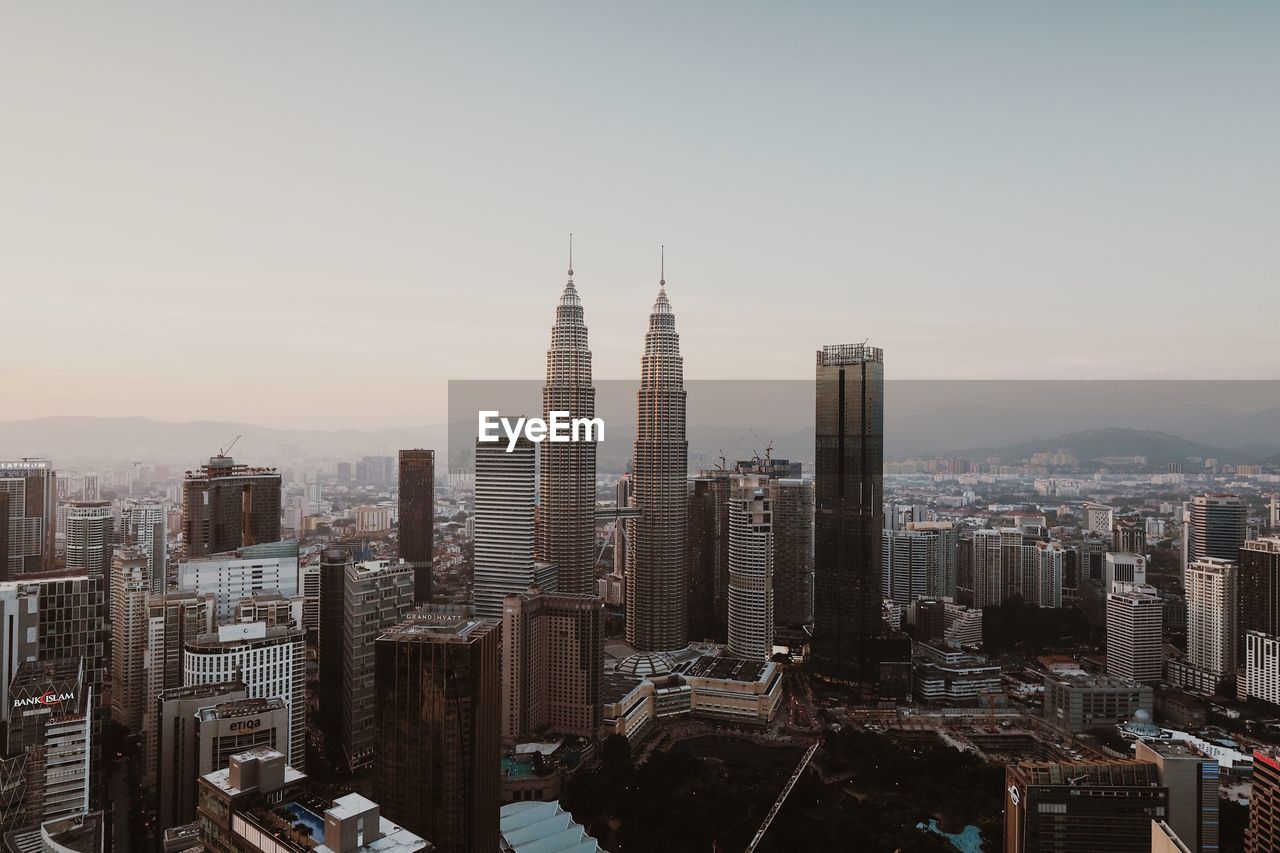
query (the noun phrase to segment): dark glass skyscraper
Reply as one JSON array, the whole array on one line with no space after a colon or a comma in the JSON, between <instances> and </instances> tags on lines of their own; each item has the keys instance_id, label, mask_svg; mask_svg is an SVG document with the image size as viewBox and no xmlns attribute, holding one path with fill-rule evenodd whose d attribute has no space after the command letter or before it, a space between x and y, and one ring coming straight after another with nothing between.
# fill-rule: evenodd
<instances>
[{"instance_id":1,"label":"dark glass skyscraper","mask_svg":"<svg viewBox=\"0 0 1280 853\"><path fill-rule=\"evenodd\" d=\"M399 451L399 517L398 528L399 556L404 560L414 564L414 599L419 604L429 603L431 596L433 553L434 484L434 450L407 449Z\"/></svg>"},{"instance_id":2,"label":"dark glass skyscraper","mask_svg":"<svg viewBox=\"0 0 1280 853\"><path fill-rule=\"evenodd\" d=\"M275 469L237 465L231 457L220 455L211 458L197 471L187 473L183 488L183 524L189 557L228 552L249 545L280 541L281 475Z\"/></svg>"},{"instance_id":3,"label":"dark glass skyscraper","mask_svg":"<svg viewBox=\"0 0 1280 853\"><path fill-rule=\"evenodd\" d=\"M817 352L816 382L814 631L811 658L816 674L835 680L868 683L879 681L879 637L881 633L881 531L883 527L883 355L881 349L860 344L829 346Z\"/></svg>"}]
</instances>

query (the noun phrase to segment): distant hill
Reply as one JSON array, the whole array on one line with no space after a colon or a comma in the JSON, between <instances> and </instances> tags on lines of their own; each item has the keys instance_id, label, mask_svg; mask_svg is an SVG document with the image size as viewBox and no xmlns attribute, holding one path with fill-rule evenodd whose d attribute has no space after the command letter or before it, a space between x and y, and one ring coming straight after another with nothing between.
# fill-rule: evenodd
<instances>
[{"instance_id":1,"label":"distant hill","mask_svg":"<svg viewBox=\"0 0 1280 853\"><path fill-rule=\"evenodd\" d=\"M62 416L0 422L0 458L47 456L60 465L127 463L134 460L175 465L189 468L199 464L241 434L230 455L251 464L277 464L280 459L298 460L310 457L355 458L364 455L389 455L404 447L444 448L446 433L444 424L406 428L368 431L352 430L328 431L320 429L278 429L225 421L166 422L142 417L119 418Z\"/></svg>"},{"instance_id":2,"label":"distant hill","mask_svg":"<svg viewBox=\"0 0 1280 853\"><path fill-rule=\"evenodd\" d=\"M1083 462L1091 462L1110 456L1145 456L1149 466L1163 466L1173 463L1184 463L1191 459L1218 458L1224 465L1260 461L1257 457L1241 451L1223 448L1185 439L1165 432L1117 428L1108 428L1068 433L1051 438L1031 440L999 447L962 451L955 454L962 457L976 459L995 457L1010 461L1025 460L1037 453L1054 453L1061 449L1068 450Z\"/></svg>"}]
</instances>

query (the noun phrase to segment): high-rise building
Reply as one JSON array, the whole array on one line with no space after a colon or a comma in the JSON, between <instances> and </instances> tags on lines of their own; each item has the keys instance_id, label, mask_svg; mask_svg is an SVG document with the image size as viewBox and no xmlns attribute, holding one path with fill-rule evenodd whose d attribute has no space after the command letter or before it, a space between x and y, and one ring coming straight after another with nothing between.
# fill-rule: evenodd
<instances>
[{"instance_id":1,"label":"high-rise building","mask_svg":"<svg viewBox=\"0 0 1280 853\"><path fill-rule=\"evenodd\" d=\"M1239 589L1248 591L1247 595L1240 595L1240 615L1239 620L1241 632L1256 631L1280 637L1280 536L1249 540L1243 543L1237 552Z\"/></svg>"},{"instance_id":2,"label":"high-rise building","mask_svg":"<svg viewBox=\"0 0 1280 853\"><path fill-rule=\"evenodd\" d=\"M111 642L111 715L134 734L142 731L147 707L146 681L148 618L147 599L150 593L150 568L147 556L136 549L122 549L115 551L110 588Z\"/></svg>"},{"instance_id":3,"label":"high-rise building","mask_svg":"<svg viewBox=\"0 0 1280 853\"><path fill-rule=\"evenodd\" d=\"M247 546L275 542L281 539L281 476L275 469L237 465L230 456L220 455L212 457L196 471L188 472L183 484L183 515L184 537L189 558L228 552Z\"/></svg>"},{"instance_id":4,"label":"high-rise building","mask_svg":"<svg viewBox=\"0 0 1280 853\"><path fill-rule=\"evenodd\" d=\"M374 644L382 631L400 622L413 608L415 589L415 565L406 561L377 560L347 565L345 570L343 625L341 705L343 761L346 767L353 770L365 768L372 760L376 732L375 717Z\"/></svg>"},{"instance_id":5,"label":"high-rise building","mask_svg":"<svg viewBox=\"0 0 1280 853\"><path fill-rule=\"evenodd\" d=\"M1236 559L1238 550L1246 540L1248 506L1239 496L1227 494L1205 494L1195 496L1185 505L1183 537L1184 569L1191 563L1209 557L1224 559Z\"/></svg>"},{"instance_id":6,"label":"high-rise building","mask_svg":"<svg viewBox=\"0 0 1280 853\"><path fill-rule=\"evenodd\" d=\"M346 570L353 563L351 550L344 546L330 546L321 551L320 568L321 579L318 669L319 683L319 725L336 754L341 752L337 747L342 743L342 711L345 629Z\"/></svg>"},{"instance_id":7,"label":"high-rise building","mask_svg":"<svg viewBox=\"0 0 1280 853\"><path fill-rule=\"evenodd\" d=\"M1104 591L1111 592L1117 582L1142 584L1146 583L1147 560L1141 553L1121 552L1107 552L1105 556L1104 569Z\"/></svg>"},{"instance_id":8,"label":"high-rise building","mask_svg":"<svg viewBox=\"0 0 1280 853\"><path fill-rule=\"evenodd\" d=\"M376 750L375 795L389 817L434 843L441 853L490 853L497 849L498 833L501 710L499 664L501 626L451 609L427 607L417 611L377 640L375 650L379 729Z\"/></svg>"},{"instance_id":9,"label":"high-rise building","mask_svg":"<svg viewBox=\"0 0 1280 853\"><path fill-rule=\"evenodd\" d=\"M1112 550L1121 553L1133 553L1142 554L1146 552L1147 534L1145 523L1140 517L1116 519L1112 531Z\"/></svg>"},{"instance_id":10,"label":"high-rise building","mask_svg":"<svg viewBox=\"0 0 1280 853\"><path fill-rule=\"evenodd\" d=\"M166 691L184 686L184 656L186 643L215 630L217 609L213 594L173 592L159 595L153 594L147 598L148 622L146 644L146 708L143 725L143 766L142 779L145 785L154 785L159 777L159 748L160 724L157 715L159 707L153 699Z\"/></svg>"},{"instance_id":11,"label":"high-rise building","mask_svg":"<svg viewBox=\"0 0 1280 853\"><path fill-rule=\"evenodd\" d=\"M203 635L187 642L184 654L184 681L186 686L242 680L250 697L266 699L280 698L288 705L290 713L289 755L294 766L304 767L306 755L306 724L305 657L303 634L300 627L269 627L262 622L221 625L215 633Z\"/></svg>"},{"instance_id":12,"label":"high-rise building","mask_svg":"<svg viewBox=\"0 0 1280 853\"><path fill-rule=\"evenodd\" d=\"M214 594L217 605L219 622L232 618L235 606L240 599L255 596L265 592L278 592L288 598L299 594L299 553L297 540L287 540L242 547L227 553L209 554L180 561L177 570L178 588L183 591Z\"/></svg>"},{"instance_id":13,"label":"high-rise building","mask_svg":"<svg viewBox=\"0 0 1280 853\"><path fill-rule=\"evenodd\" d=\"M813 623L814 561L813 533L814 493L812 480L786 477L770 479L769 490L773 519L774 564L773 569L774 608L775 624L796 628Z\"/></svg>"},{"instance_id":14,"label":"high-rise building","mask_svg":"<svg viewBox=\"0 0 1280 853\"><path fill-rule=\"evenodd\" d=\"M57 474L49 460L43 459L0 460L0 492L6 496L7 511L0 525L7 531L0 552L6 559L0 566L0 581L17 579L21 574L54 570L57 504Z\"/></svg>"},{"instance_id":15,"label":"high-rise building","mask_svg":"<svg viewBox=\"0 0 1280 853\"><path fill-rule=\"evenodd\" d=\"M635 563L627 575L626 634L628 643L641 650L682 649L688 642L688 605L685 578L687 503L686 393L683 384L683 365L673 310L666 296L663 273L645 337L640 386L637 397L637 435L634 445L632 476L636 505L641 513L635 524Z\"/></svg>"},{"instance_id":16,"label":"high-rise building","mask_svg":"<svg viewBox=\"0 0 1280 853\"><path fill-rule=\"evenodd\" d=\"M731 482L729 500L729 573L728 650L732 655L754 660L768 660L772 653L774 624L773 585L773 517L767 477L755 474L735 475Z\"/></svg>"},{"instance_id":17,"label":"high-rise building","mask_svg":"<svg viewBox=\"0 0 1280 853\"><path fill-rule=\"evenodd\" d=\"M728 600L728 499L731 471L718 469L705 471L690 480L688 504L686 580L690 630L696 637L706 636L714 626L722 627L727 623Z\"/></svg>"},{"instance_id":18,"label":"high-rise building","mask_svg":"<svg viewBox=\"0 0 1280 853\"><path fill-rule=\"evenodd\" d=\"M1157 767L1160 784L1168 789L1168 805L1166 821L1178 836L1193 853L1219 850L1219 783L1220 769L1216 760L1205 756L1182 743L1138 740L1134 746L1134 756L1137 760L1152 763Z\"/></svg>"},{"instance_id":19,"label":"high-rise building","mask_svg":"<svg viewBox=\"0 0 1280 853\"><path fill-rule=\"evenodd\" d=\"M881 349L860 345L829 346L817 352L816 382L815 503L815 618L811 661L818 675L845 681L876 682L880 675L881 593L880 582L883 517L883 354Z\"/></svg>"},{"instance_id":20,"label":"high-rise building","mask_svg":"<svg viewBox=\"0 0 1280 853\"><path fill-rule=\"evenodd\" d=\"M1084 516L1084 528L1089 531L1100 536L1110 537L1112 534L1115 511L1113 507L1095 503L1086 503L1083 508Z\"/></svg>"},{"instance_id":21,"label":"high-rise building","mask_svg":"<svg viewBox=\"0 0 1280 853\"><path fill-rule=\"evenodd\" d=\"M161 691L153 701L157 723L152 751L165 756L165 761L159 762L156 773L157 827L170 828L191 822L196 818L197 782L200 777L200 750L198 713L203 709L214 707L221 703L245 699L247 695L243 683L237 681L170 688ZM288 743L286 731L281 743Z\"/></svg>"},{"instance_id":22,"label":"high-rise building","mask_svg":"<svg viewBox=\"0 0 1280 853\"><path fill-rule=\"evenodd\" d=\"M129 501L122 513L122 540L124 545L139 548L148 558L148 571L151 592L164 593L167 582L167 509L157 501Z\"/></svg>"},{"instance_id":23,"label":"high-rise building","mask_svg":"<svg viewBox=\"0 0 1280 853\"><path fill-rule=\"evenodd\" d=\"M505 598L502 628L502 737L510 741L548 731L593 740L598 736L601 717L600 689L603 667L604 613L602 600L596 596L546 593L535 588Z\"/></svg>"},{"instance_id":24,"label":"high-rise building","mask_svg":"<svg viewBox=\"0 0 1280 853\"><path fill-rule=\"evenodd\" d=\"M1065 762L1021 762L1006 767L1005 820L1005 850L1009 853L1132 853L1151 849L1151 820L1165 820L1169 812L1168 789L1160 784L1158 770L1153 764L1130 760L1101 760Z\"/></svg>"},{"instance_id":25,"label":"high-rise building","mask_svg":"<svg viewBox=\"0 0 1280 853\"><path fill-rule=\"evenodd\" d=\"M1115 591L1108 594L1106 615L1107 665L1108 674L1144 683L1159 681L1163 674L1162 618L1163 603L1153 586L1119 583Z\"/></svg>"},{"instance_id":26,"label":"high-rise building","mask_svg":"<svg viewBox=\"0 0 1280 853\"><path fill-rule=\"evenodd\" d=\"M1235 675L1239 638L1238 633L1237 570L1236 561L1209 557L1191 562L1186 569L1187 639L1187 663L1219 682Z\"/></svg>"},{"instance_id":27,"label":"high-rise building","mask_svg":"<svg viewBox=\"0 0 1280 853\"><path fill-rule=\"evenodd\" d=\"M307 636L307 643L311 646L317 646L319 633L321 605L321 567L318 561L314 561L299 567L299 584L304 603L303 626Z\"/></svg>"},{"instance_id":28,"label":"high-rise building","mask_svg":"<svg viewBox=\"0 0 1280 853\"><path fill-rule=\"evenodd\" d=\"M957 542L955 527L949 522L908 521L899 529L885 529L882 533L882 588L884 596L904 605L919 597L940 597L954 595Z\"/></svg>"},{"instance_id":29,"label":"high-rise building","mask_svg":"<svg viewBox=\"0 0 1280 853\"><path fill-rule=\"evenodd\" d=\"M540 497L537 534L537 560L557 567L557 588L559 592L589 594L594 592L595 535L596 445L594 441L544 442L540 446ZM574 286L572 264L570 260L569 277L557 307L546 363L546 381L542 392L543 418L549 420L551 412L567 412L570 419L595 418L595 389L592 383L592 364L581 300Z\"/></svg>"},{"instance_id":30,"label":"high-rise building","mask_svg":"<svg viewBox=\"0 0 1280 853\"><path fill-rule=\"evenodd\" d=\"M434 451L426 449L405 449L399 451L398 487L399 503L398 540L400 558L414 565L415 600L419 603L430 602L434 551Z\"/></svg>"},{"instance_id":31,"label":"high-rise building","mask_svg":"<svg viewBox=\"0 0 1280 853\"><path fill-rule=\"evenodd\" d=\"M1035 575L1029 589L1025 590L1028 602L1044 608L1061 608L1063 604L1063 582L1065 570L1067 550L1060 542L1037 541L1035 545L1034 557Z\"/></svg>"},{"instance_id":32,"label":"high-rise building","mask_svg":"<svg viewBox=\"0 0 1280 853\"><path fill-rule=\"evenodd\" d=\"M109 579L114 537L114 521L110 501L81 501L70 504L67 511L65 548L66 568L69 573L103 577L109 588Z\"/></svg>"},{"instance_id":33,"label":"high-rise building","mask_svg":"<svg viewBox=\"0 0 1280 853\"><path fill-rule=\"evenodd\" d=\"M1244 849L1245 853L1272 853L1280 848L1280 755L1273 748L1265 751L1255 750L1253 756L1252 792L1246 829Z\"/></svg>"},{"instance_id":34,"label":"high-rise building","mask_svg":"<svg viewBox=\"0 0 1280 853\"><path fill-rule=\"evenodd\" d=\"M491 619L502 619L504 597L538 586L546 591L555 591L557 580L556 567L537 562L535 556L535 450L532 442L522 436L509 453L505 444L477 442L475 453L473 564L473 586L476 615Z\"/></svg>"},{"instance_id":35,"label":"high-rise building","mask_svg":"<svg viewBox=\"0 0 1280 853\"><path fill-rule=\"evenodd\" d=\"M1018 596L1025 601L1037 601L1039 597L1037 582L1040 554L1036 546L1043 540L1015 526L975 531L970 541L966 570L972 575L974 606L981 607L997 605Z\"/></svg>"}]
</instances>

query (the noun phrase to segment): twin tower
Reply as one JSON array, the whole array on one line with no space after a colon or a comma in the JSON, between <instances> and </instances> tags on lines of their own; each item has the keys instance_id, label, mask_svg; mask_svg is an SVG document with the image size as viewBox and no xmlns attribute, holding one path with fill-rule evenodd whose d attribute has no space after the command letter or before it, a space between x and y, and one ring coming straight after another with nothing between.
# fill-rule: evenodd
<instances>
[{"instance_id":1,"label":"twin tower","mask_svg":"<svg viewBox=\"0 0 1280 853\"><path fill-rule=\"evenodd\" d=\"M626 579L626 638L637 649L653 651L683 648L687 643L687 598L684 569L687 516L687 483L686 396L675 315L666 294L664 269L645 338L637 403L637 428L632 467L633 496L640 516L634 521L634 557ZM596 445L592 442L541 443L540 486L536 549L538 561L557 565L559 593L595 593ZM568 411L573 418L595 416L595 389L582 302L574 284L571 260L568 279L557 307L547 359L542 401L544 417L553 411Z\"/></svg>"}]
</instances>

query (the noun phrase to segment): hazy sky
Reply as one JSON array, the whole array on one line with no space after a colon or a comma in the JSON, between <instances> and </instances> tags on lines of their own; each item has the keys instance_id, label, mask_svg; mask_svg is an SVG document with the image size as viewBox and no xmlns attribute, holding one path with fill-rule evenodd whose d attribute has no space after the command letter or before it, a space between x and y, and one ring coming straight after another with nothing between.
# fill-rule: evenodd
<instances>
[{"instance_id":1,"label":"hazy sky","mask_svg":"<svg viewBox=\"0 0 1280 853\"><path fill-rule=\"evenodd\" d=\"M442 421L446 379L539 377L566 265L566 233L576 232L575 265L599 378L634 376L665 242L668 280L690 378L809 377L816 346L869 339L884 347L890 377L1276 377L1280 286L1280 5L1273 3L510 3L5 3L0 21L0 420L58 414L145 415L169 420L228 419L280 426L377 427Z\"/></svg>"}]
</instances>

